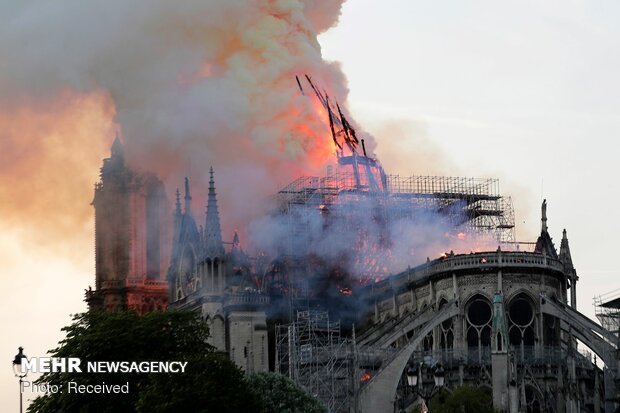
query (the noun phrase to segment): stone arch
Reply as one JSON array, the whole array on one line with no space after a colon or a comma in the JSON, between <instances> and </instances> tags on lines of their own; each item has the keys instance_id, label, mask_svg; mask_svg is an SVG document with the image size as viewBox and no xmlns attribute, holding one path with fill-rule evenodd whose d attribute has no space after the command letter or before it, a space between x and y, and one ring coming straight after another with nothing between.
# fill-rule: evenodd
<instances>
[{"instance_id":1,"label":"stone arch","mask_svg":"<svg viewBox=\"0 0 620 413\"><path fill-rule=\"evenodd\" d=\"M360 401L359 405L362 413L371 413L387 411L392 411L394 397L396 393L398 384L413 352L417 349L421 341L427 334L444 321L458 315L460 310L455 301L451 301L441 312L433 313L433 317L428 320L413 319L409 325L402 329L403 334L420 327L420 330L409 340L405 346L398 350L394 356L388 359L386 365L382 366L381 370L373 377L366 384L360 391Z\"/></svg>"},{"instance_id":2,"label":"stone arch","mask_svg":"<svg viewBox=\"0 0 620 413\"><path fill-rule=\"evenodd\" d=\"M490 351L492 336L493 304L484 294L474 294L469 297L464 306L465 343L467 348L469 361L485 362L490 356Z\"/></svg>"},{"instance_id":3,"label":"stone arch","mask_svg":"<svg viewBox=\"0 0 620 413\"><path fill-rule=\"evenodd\" d=\"M493 389L491 384L486 382L481 382L483 383L479 383L476 387L488 395L492 401L493 393Z\"/></svg>"},{"instance_id":4,"label":"stone arch","mask_svg":"<svg viewBox=\"0 0 620 413\"><path fill-rule=\"evenodd\" d=\"M526 404L525 407L525 413L542 413L544 404L544 398L535 384L525 382L524 385L525 400Z\"/></svg>"},{"instance_id":5,"label":"stone arch","mask_svg":"<svg viewBox=\"0 0 620 413\"><path fill-rule=\"evenodd\" d=\"M610 399L615 397L616 393L616 387L614 383L618 376L618 370L617 349L616 345L610 344L617 342L614 335L580 313L560 303L555 303L543 295L540 296L540 304L541 312L558 318L567 323L571 330L572 336L580 341L597 355L604 362L608 369L609 376L609 380L604 379L604 399ZM605 411L613 411L614 407L612 403L605 402Z\"/></svg>"},{"instance_id":6,"label":"stone arch","mask_svg":"<svg viewBox=\"0 0 620 413\"><path fill-rule=\"evenodd\" d=\"M219 276L220 272L220 268L223 264L223 260L217 256L214 257L208 256L203 260L204 276L203 275L204 281L203 286L209 291L213 292L217 292L222 290L224 286L220 284L222 281Z\"/></svg>"},{"instance_id":7,"label":"stone arch","mask_svg":"<svg viewBox=\"0 0 620 413\"><path fill-rule=\"evenodd\" d=\"M493 300L493 296L484 291L473 291L462 297L461 302L466 303L468 303L473 297L478 296L484 297L486 299L490 302L494 301Z\"/></svg>"},{"instance_id":8,"label":"stone arch","mask_svg":"<svg viewBox=\"0 0 620 413\"><path fill-rule=\"evenodd\" d=\"M196 279L198 278L197 261L197 256L194 247L191 243L186 243L181 250L177 271L176 294L176 298L179 299L192 293L195 289Z\"/></svg>"},{"instance_id":9,"label":"stone arch","mask_svg":"<svg viewBox=\"0 0 620 413\"><path fill-rule=\"evenodd\" d=\"M532 299L531 293L524 291L518 291L513 294L507 302L506 308L508 327L508 336L509 344L513 346L517 352L521 357L525 357L529 353L533 354L534 348L538 343L538 326L539 322L538 315L537 301Z\"/></svg>"},{"instance_id":10,"label":"stone arch","mask_svg":"<svg viewBox=\"0 0 620 413\"><path fill-rule=\"evenodd\" d=\"M434 333L433 331L429 331L424 337L421 344L421 348L420 349L425 352L429 352L433 350L434 346Z\"/></svg>"},{"instance_id":11,"label":"stone arch","mask_svg":"<svg viewBox=\"0 0 620 413\"><path fill-rule=\"evenodd\" d=\"M435 330L435 335L437 338L437 344L438 348L442 351L449 351L454 348L455 338L455 332L456 316L446 320L439 325ZM436 307L438 312L442 311L444 307L448 305L449 301L443 296L441 295L437 301L437 305Z\"/></svg>"},{"instance_id":12,"label":"stone arch","mask_svg":"<svg viewBox=\"0 0 620 413\"><path fill-rule=\"evenodd\" d=\"M436 309L437 308L439 308L442 302L445 304L449 302L450 299L446 293L442 291L442 292L438 294L435 300Z\"/></svg>"},{"instance_id":13,"label":"stone arch","mask_svg":"<svg viewBox=\"0 0 620 413\"><path fill-rule=\"evenodd\" d=\"M508 296L506 297L505 301L507 304L511 302L514 298L520 295L524 295L528 297L530 299L534 306L537 311L538 309L538 297L529 289L525 289L527 288L520 287L514 291Z\"/></svg>"},{"instance_id":14,"label":"stone arch","mask_svg":"<svg viewBox=\"0 0 620 413\"><path fill-rule=\"evenodd\" d=\"M542 345L547 346L556 346L560 344L560 319L551 315L543 313L541 321L542 323Z\"/></svg>"},{"instance_id":15,"label":"stone arch","mask_svg":"<svg viewBox=\"0 0 620 413\"><path fill-rule=\"evenodd\" d=\"M616 347L608 343L614 342L613 335L586 317L579 313L575 312L571 309L560 304L551 302L547 297L541 296L541 310L544 314L548 314L558 318L565 322L571 327L573 336L579 340L593 351L608 367L616 372Z\"/></svg>"}]
</instances>

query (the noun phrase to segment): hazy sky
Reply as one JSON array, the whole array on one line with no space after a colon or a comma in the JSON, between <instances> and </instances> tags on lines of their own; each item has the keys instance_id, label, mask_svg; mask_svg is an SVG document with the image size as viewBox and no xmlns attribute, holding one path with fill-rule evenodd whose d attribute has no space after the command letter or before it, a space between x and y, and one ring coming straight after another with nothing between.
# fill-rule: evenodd
<instances>
[{"instance_id":1,"label":"hazy sky","mask_svg":"<svg viewBox=\"0 0 620 413\"><path fill-rule=\"evenodd\" d=\"M563 227L568 231L574 262L579 275L578 309L593 316L592 297L620 287L614 262L620 222L616 217L620 192L617 185L620 130L620 83L617 78L620 71L620 4L614 2L558 1L390 1L351 0L344 5L339 25L319 38L325 58L340 62L350 84L349 106L354 118L377 137L377 152L388 173L411 174L443 174L500 178L502 193L514 196L519 240L534 241L540 228L540 203L543 197L548 201L549 228L558 249ZM0 305L1 351L7 367L0 376L0 404L5 411L17 407L17 384L8 367L18 345L25 345L27 354L42 355L61 338L60 327L69 323L69 314L84 310L83 291L94 279L94 261L91 255L79 256L73 251L44 247L40 240L21 236L26 223L0 219L0 276L4 284L5 297ZM69 132L86 135L94 125L108 133L113 127L96 122L70 126ZM91 176L82 185L91 185L96 178L101 159L105 154L102 148L96 155ZM85 237L75 240L83 244L92 242L92 221L84 228ZM86 197L75 200L85 204L91 201ZM56 135L61 136L68 131L57 130ZM66 114L71 116L71 101ZM28 188L37 191L35 182Z\"/></svg>"},{"instance_id":2,"label":"hazy sky","mask_svg":"<svg viewBox=\"0 0 620 413\"><path fill-rule=\"evenodd\" d=\"M377 136L379 156L388 172L404 174L449 174L499 178L502 192L513 197L516 211L518 239L533 241L540 230L540 204L543 197L548 200L549 230L558 249L563 228L567 228L573 260L579 274L578 305L581 311L593 316L592 297L620 287L620 281L613 259L618 248L620 187L618 183L620 138L620 28L617 23L620 13L620 4L614 2L562 1L473 1L386 1L356 0L345 3L339 25L320 37L325 58L340 61L349 81L351 110L359 121Z\"/></svg>"}]
</instances>

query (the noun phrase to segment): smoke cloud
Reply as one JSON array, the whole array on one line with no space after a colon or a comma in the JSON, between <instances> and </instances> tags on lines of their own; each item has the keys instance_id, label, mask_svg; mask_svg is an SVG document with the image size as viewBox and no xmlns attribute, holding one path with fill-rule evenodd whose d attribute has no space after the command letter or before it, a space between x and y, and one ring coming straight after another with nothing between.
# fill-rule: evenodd
<instances>
[{"instance_id":1,"label":"smoke cloud","mask_svg":"<svg viewBox=\"0 0 620 413\"><path fill-rule=\"evenodd\" d=\"M92 245L92 211L89 205L92 199L92 186L97 177L97 169L92 166L97 165L107 150L107 139L114 130L114 107L108 95L99 89L86 94L77 94L63 90L54 99L24 99L13 105L6 103L0 104L0 227L4 234L12 233L34 253L41 246L81 261L85 255L79 252L86 245Z\"/></svg>"},{"instance_id":2,"label":"smoke cloud","mask_svg":"<svg viewBox=\"0 0 620 413\"><path fill-rule=\"evenodd\" d=\"M307 74L346 110L348 90L345 78L337 63L324 61L316 36L337 23L343 1L296 0L228 0L152 1L147 4L133 0L115 1L93 1L67 0L55 2L37 1L2 4L1 15L10 16L0 30L0 134L3 142L2 177L5 182L21 176L28 185L10 187L0 198L19 202L9 202L5 216L51 227L42 239L63 239L76 231L83 238L93 210L88 206L97 169L118 128L126 146L126 154L132 168L156 173L166 184L169 197L185 176L191 177L197 217L201 216L207 186L209 166L214 166L225 239L230 239L236 226L243 233L247 225L254 228L251 239L258 247L269 250L269 239L281 227L277 222L267 229L262 218L271 205L262 201L280 187L301 175L323 175L326 164L333 160L334 151L325 111L308 86L302 94L294 76ZM430 240L430 233L446 234L442 225L429 227L435 216L420 220L413 229L398 221L387 228L374 228L372 216L365 216L370 247L383 237L412 241L389 247L403 267L413 249L418 257L437 254L422 251L421 243L442 249L443 242ZM367 246L355 246L360 237L335 223L333 233L309 231L307 242L317 254L327 255L340 253L334 246L363 249ZM48 200L54 200L57 220L49 221L46 208ZM367 150L372 154L376 146L371 136L365 136ZM35 181L37 190L29 194L26 188ZM262 237L257 236L256 228L262 227ZM389 266L376 262L382 271Z\"/></svg>"},{"instance_id":3,"label":"smoke cloud","mask_svg":"<svg viewBox=\"0 0 620 413\"><path fill-rule=\"evenodd\" d=\"M236 1L198 0L180 2L94 1L65 0L61 2L16 2L2 6L11 18L0 31L0 47L3 65L0 71L0 94L6 104L24 96L34 99L61 100L65 91L86 96L100 89L110 96L115 112L110 114L120 127L129 161L134 168L155 172L167 183L169 195L185 175L191 176L195 193L202 207L208 179L208 166L214 166L221 200L226 209L222 216L226 228L245 223L257 213L247 206L299 175L318 173L333 153L325 115L314 96L303 96L297 86L294 75L308 74L335 99L345 104L348 91L338 64L323 61L316 35L337 23L343 1L289 0ZM103 139L108 145L113 136Z\"/></svg>"},{"instance_id":4,"label":"smoke cloud","mask_svg":"<svg viewBox=\"0 0 620 413\"><path fill-rule=\"evenodd\" d=\"M364 284L404 270L409 266L413 266L452 252L456 254L496 249L498 244L493 234L480 234L467 229L455 230L454 220L465 220L456 204L450 218L427 207L409 207L405 213L402 205L381 196L370 195L342 201L331 206L326 214L321 214L317 208L303 206L291 209L288 214L275 214L261 217L250 224L249 235L252 244L259 246L270 256L286 256L319 257L328 269L340 268L344 273L343 285L349 286Z\"/></svg>"}]
</instances>

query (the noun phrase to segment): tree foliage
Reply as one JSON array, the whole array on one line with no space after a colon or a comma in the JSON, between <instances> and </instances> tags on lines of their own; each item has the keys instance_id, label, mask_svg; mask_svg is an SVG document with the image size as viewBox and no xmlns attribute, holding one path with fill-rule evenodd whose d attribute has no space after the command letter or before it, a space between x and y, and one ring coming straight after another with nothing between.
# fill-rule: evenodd
<instances>
[{"instance_id":1,"label":"tree foliage","mask_svg":"<svg viewBox=\"0 0 620 413\"><path fill-rule=\"evenodd\" d=\"M326 408L316 399L312 397L288 378L276 373L258 373L250 376L248 380L251 387L260 398L262 406L261 413L322 413L326 412Z\"/></svg>"},{"instance_id":2,"label":"tree foliage","mask_svg":"<svg viewBox=\"0 0 620 413\"><path fill-rule=\"evenodd\" d=\"M89 361L188 361L185 373L86 373L83 368L84 373L45 373L36 383L60 386L62 392L40 396L34 400L28 412L169 412L173 411L212 412L246 412L261 411L258 399L248 386L241 371L229 360L215 352L213 347L207 343L209 332L207 325L197 313L187 312L165 311L139 316L132 312L117 312L113 313L91 312L75 315L72 325L65 327L66 337L59 343L59 347L50 351L52 357L80 357L82 367ZM129 383L129 394L69 393L67 385L70 381L81 385L120 384Z\"/></svg>"},{"instance_id":3,"label":"tree foliage","mask_svg":"<svg viewBox=\"0 0 620 413\"><path fill-rule=\"evenodd\" d=\"M447 391L442 391L435 395L429 404L428 408L429 412L436 413L495 413L492 403L491 396L484 390L480 388L467 385L463 385L458 387L451 393ZM411 412L416 413L420 412L420 407L416 406Z\"/></svg>"}]
</instances>

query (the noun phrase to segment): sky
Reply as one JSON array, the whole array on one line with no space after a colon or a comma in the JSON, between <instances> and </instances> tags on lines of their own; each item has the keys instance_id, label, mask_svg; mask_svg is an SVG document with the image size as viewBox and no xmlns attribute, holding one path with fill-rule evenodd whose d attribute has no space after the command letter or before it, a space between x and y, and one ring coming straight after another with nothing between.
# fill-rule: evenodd
<instances>
[{"instance_id":1,"label":"sky","mask_svg":"<svg viewBox=\"0 0 620 413\"><path fill-rule=\"evenodd\" d=\"M620 81L620 29L616 23L620 13L620 5L614 2L552 1L459 2L455 1L384 1L357 0L344 3L340 24L319 37L325 58L339 61L348 79L350 109L362 125L377 137L377 155L388 172L402 174L433 174L499 178L502 193L512 197L515 208L518 240L534 242L540 230L540 207L543 197L548 201L549 230L558 249L563 229L567 230L574 264L580 277L578 285L578 308L593 318L592 297L620 288L619 274L611 259L616 253L620 223L617 218L620 196L618 156L620 147Z\"/></svg>"},{"instance_id":2,"label":"sky","mask_svg":"<svg viewBox=\"0 0 620 413\"><path fill-rule=\"evenodd\" d=\"M620 70L620 4L612 2L560 1L475 1L471 2L443 1L349 0L344 4L338 25L318 37L324 58L338 63L349 82L348 109L360 125L376 137L376 154L389 174L450 175L499 178L502 193L514 199L518 240L534 241L540 229L540 205L544 197L548 203L549 230L558 248L563 227L567 229L574 263L579 275L578 308L593 317L592 297L620 288L614 261L620 222L616 217L620 191L617 181L620 132L620 83L616 77ZM90 204L102 157L107 156L109 141L90 141L91 134L114 137L114 110L104 92L78 97L69 94L54 103L55 121L59 115L67 122L51 122L44 101L15 111L0 104L0 128L15 135L23 132L20 116L31 120L29 109L38 114L26 127L45 132L39 142L25 140L23 147L12 147L11 156L23 156L34 151L57 152L62 148L88 146L89 150L68 158L64 154L48 158L44 165L21 164L18 171L6 167L9 163L0 140L0 202L20 206L20 215L0 204L0 278L4 283L4 299L0 304L0 353L5 357L7 369L0 374L0 404L6 411L17 407L17 383L7 366L21 344L29 355L42 355L62 337L60 328L70 322L70 314L85 310L83 291L94 282L93 225ZM49 194L49 185L64 195L58 199L37 197L37 193ZM62 175L68 164L85 172L77 176ZM8 67L0 48L0 72ZM48 212L49 220L27 219ZM50 236L68 238L60 246ZM85 215L78 221L66 217L77 213ZM72 203L84 206L77 212L71 209ZM0 0L0 12L10 4Z\"/></svg>"}]
</instances>

